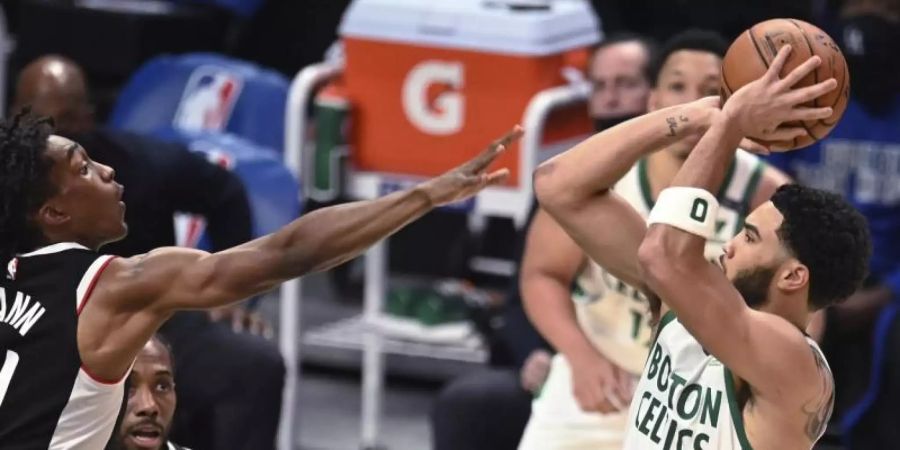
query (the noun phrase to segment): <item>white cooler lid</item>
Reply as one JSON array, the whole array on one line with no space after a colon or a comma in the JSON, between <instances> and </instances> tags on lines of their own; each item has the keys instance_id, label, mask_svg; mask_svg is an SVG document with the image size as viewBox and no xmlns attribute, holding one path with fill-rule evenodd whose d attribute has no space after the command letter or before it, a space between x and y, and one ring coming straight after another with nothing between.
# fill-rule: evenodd
<instances>
[{"instance_id":1,"label":"white cooler lid","mask_svg":"<svg viewBox=\"0 0 900 450\"><path fill-rule=\"evenodd\" d=\"M403 43L436 47L533 56L543 56L592 45L600 41L602 33L599 19L587 0L354 0L343 16L339 31L342 37Z\"/></svg>"}]
</instances>

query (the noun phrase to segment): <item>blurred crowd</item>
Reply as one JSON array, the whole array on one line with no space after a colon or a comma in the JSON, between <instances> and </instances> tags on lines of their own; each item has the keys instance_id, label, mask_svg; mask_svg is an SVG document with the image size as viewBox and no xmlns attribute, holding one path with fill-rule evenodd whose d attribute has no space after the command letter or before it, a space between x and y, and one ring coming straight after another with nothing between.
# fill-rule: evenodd
<instances>
[{"instance_id":1,"label":"blurred crowd","mask_svg":"<svg viewBox=\"0 0 900 450\"><path fill-rule=\"evenodd\" d=\"M829 136L805 150L750 161L747 170L758 174L739 189L738 207L747 210L763 202L781 184L794 182L843 193L869 220L875 247L867 286L840 305L826 310L807 331L822 345L835 376L837 391L834 415L822 448L888 449L900 440L900 219L900 0L728 1L593 0L606 38L592 50L584 75L592 88L586 111L597 133L645 112L719 94L720 66L729 42L749 25L773 17L796 17L818 25L838 41L850 67L851 99L844 117ZM303 67L319 60L336 37L337 24L348 0L271 0L204 7L204 2L177 2L170 29L137 18L111 39L110 17L78 7L82 2L43 0L4 0L11 52L8 62L6 111L26 109L55 118L56 132L83 144L93 159L115 168L127 205L128 238L101 250L124 257L179 243L172 217L183 212L204 217L207 248L218 251L246 241L261 233L253 221L252 188L227 163L195 151L185 142L105 126L127 81L149 57L168 52L212 51L261 66L284 84ZM448 382L435 400L431 420L434 450L496 450L518 448L567 448L569 437L598 449L617 441L591 425L629 406L611 403L604 390L628 377L629 363L602 353L582 327L576 304L590 301L594 266L559 226L535 204L526 227L515 231L516 269L502 307L490 325L490 366ZM180 448L168 441L196 449L274 449L286 369L268 323L255 311L253 299L242 305L212 312L177 313L146 347L134 366L119 432L109 448ZM645 158L636 169L646 178L648 202L670 183L689 149L668 149ZM122 1L121 14L128 15L135 2ZM163 35L170 30L193 30L179 35ZM236 137L253 141L252 134Z\"/></svg>"}]
</instances>

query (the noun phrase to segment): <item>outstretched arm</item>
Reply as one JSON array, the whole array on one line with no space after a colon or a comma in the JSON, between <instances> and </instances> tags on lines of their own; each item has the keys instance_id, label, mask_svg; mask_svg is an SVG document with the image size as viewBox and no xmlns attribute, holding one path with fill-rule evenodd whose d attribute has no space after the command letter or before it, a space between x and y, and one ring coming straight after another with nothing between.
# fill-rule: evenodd
<instances>
[{"instance_id":1,"label":"outstretched arm","mask_svg":"<svg viewBox=\"0 0 900 450\"><path fill-rule=\"evenodd\" d=\"M782 409L795 408L827 409L831 391L830 377L797 328L779 317L751 309L719 268L707 262L703 255L704 238L665 224L651 225L641 246L639 256L649 286L677 315L680 321L705 348L751 386L757 401L780 405ZM833 89L836 83L831 79L810 87L795 89L790 88L819 64L818 58L812 58L780 80L778 75L790 50L782 49L763 78L747 85L734 94L690 155L673 182L673 186L700 188L710 192L717 191L735 147L743 136L766 137L773 140L790 139L806 131L793 128L778 129L781 123L797 120L817 120L831 115L831 108L807 108L799 106ZM812 418L807 437L812 441L816 440L825 422ZM761 237L749 225L741 236L752 242ZM777 239L773 232L768 238Z\"/></svg>"},{"instance_id":2,"label":"outstretched arm","mask_svg":"<svg viewBox=\"0 0 900 450\"><path fill-rule=\"evenodd\" d=\"M100 330L97 345L105 345L104 338L115 333L119 341L92 368L99 373L112 360L110 374L123 373L144 341L176 310L209 308L228 304L268 290L285 281L310 272L328 269L358 255L372 244L388 236L435 207L470 197L485 187L502 182L509 173L505 168L489 174L485 171L502 150L522 134L518 127L475 158L452 171L407 190L372 200L362 201L317 210L298 219L274 233L225 251L211 254L195 250L179 248L164 248L131 258L113 260L101 275L82 318L82 322L91 322L90 330ZM79 335L79 343L87 342Z\"/></svg>"}]
</instances>

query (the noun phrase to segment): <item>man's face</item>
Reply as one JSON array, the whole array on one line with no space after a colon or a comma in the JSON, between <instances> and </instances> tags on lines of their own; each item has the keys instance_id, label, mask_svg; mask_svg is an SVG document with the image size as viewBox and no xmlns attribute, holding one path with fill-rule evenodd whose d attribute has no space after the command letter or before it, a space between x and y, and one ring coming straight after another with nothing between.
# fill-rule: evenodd
<instances>
[{"instance_id":1,"label":"man's face","mask_svg":"<svg viewBox=\"0 0 900 450\"><path fill-rule=\"evenodd\" d=\"M109 167L91 160L84 149L73 141L54 135L48 139L47 156L53 164L50 174L51 181L56 188L55 194L48 199L38 212L38 218L45 233L61 233L78 242L97 246L123 238L127 232L127 227L124 221L125 205L121 200L124 187L114 181L115 171Z\"/></svg>"},{"instance_id":2,"label":"man's face","mask_svg":"<svg viewBox=\"0 0 900 450\"><path fill-rule=\"evenodd\" d=\"M155 450L164 448L176 405L176 399L171 358L167 349L156 340L150 340L137 357L132 371L129 377L129 388L126 412L119 431L119 435L123 447L129 450Z\"/></svg>"},{"instance_id":3,"label":"man's face","mask_svg":"<svg viewBox=\"0 0 900 450\"><path fill-rule=\"evenodd\" d=\"M746 219L744 229L726 244L720 262L723 270L750 307L758 308L766 303L776 272L790 256L779 239L777 232L783 221L783 216L770 201L756 208Z\"/></svg>"},{"instance_id":4,"label":"man's face","mask_svg":"<svg viewBox=\"0 0 900 450\"><path fill-rule=\"evenodd\" d=\"M69 136L92 131L95 127L93 110L82 97L77 97L78 94L65 94L61 93L57 95L42 95L26 100L18 100L11 110L18 111L25 107L30 107L33 114L40 116L45 116L53 118L55 132Z\"/></svg>"},{"instance_id":5,"label":"man's face","mask_svg":"<svg viewBox=\"0 0 900 450\"><path fill-rule=\"evenodd\" d=\"M649 56L642 44L633 41L612 44L597 51L589 68L588 75L593 87L589 105L589 113L593 119L604 119L638 115L645 112L650 87L644 71Z\"/></svg>"},{"instance_id":6,"label":"man's face","mask_svg":"<svg viewBox=\"0 0 900 450\"><path fill-rule=\"evenodd\" d=\"M707 96L719 96L721 66L722 60L718 55L706 51L692 50L680 50L670 54L664 63L658 76L656 87L652 89L649 100L648 107L651 111L691 102ZM680 158L685 159L699 139L699 135L694 141L681 143L668 149Z\"/></svg>"}]
</instances>

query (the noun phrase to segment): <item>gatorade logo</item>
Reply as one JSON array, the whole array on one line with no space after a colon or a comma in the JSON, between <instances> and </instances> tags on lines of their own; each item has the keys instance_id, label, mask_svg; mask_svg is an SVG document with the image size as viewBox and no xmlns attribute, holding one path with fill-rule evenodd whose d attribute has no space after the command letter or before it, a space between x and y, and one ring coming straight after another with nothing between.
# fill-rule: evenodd
<instances>
[{"instance_id":1,"label":"gatorade logo","mask_svg":"<svg viewBox=\"0 0 900 450\"><path fill-rule=\"evenodd\" d=\"M464 116L464 96L459 92L463 86L463 65L458 62L432 61L419 62L408 74L403 85L402 100L404 112L409 121L422 132L437 135L447 135L459 132L462 128Z\"/></svg>"}]
</instances>

